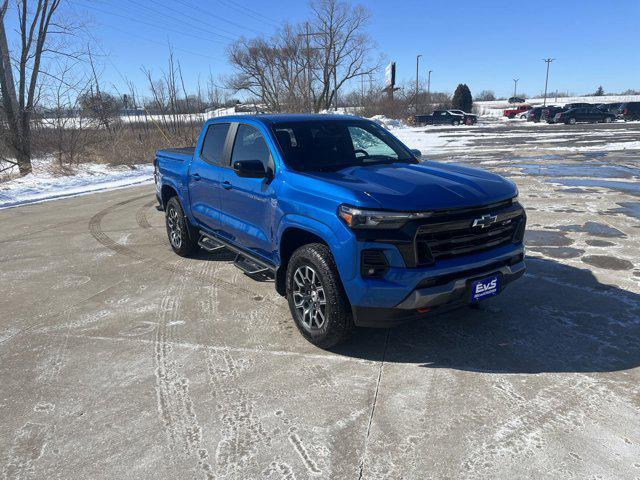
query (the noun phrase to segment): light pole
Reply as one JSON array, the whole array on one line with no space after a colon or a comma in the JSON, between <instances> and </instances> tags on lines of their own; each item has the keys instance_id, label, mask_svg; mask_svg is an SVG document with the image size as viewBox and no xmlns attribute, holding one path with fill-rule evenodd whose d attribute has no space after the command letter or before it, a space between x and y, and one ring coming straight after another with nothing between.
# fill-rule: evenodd
<instances>
[{"instance_id":1,"label":"light pole","mask_svg":"<svg viewBox=\"0 0 640 480\"><path fill-rule=\"evenodd\" d=\"M427 96L430 97L430 79L432 71L433 70L428 70L428 74L427 89Z\"/></svg>"},{"instance_id":2,"label":"light pole","mask_svg":"<svg viewBox=\"0 0 640 480\"><path fill-rule=\"evenodd\" d=\"M556 59L551 58L543 59L543 61L547 64L545 85L544 96L543 106L546 106L547 91L549 74L550 63Z\"/></svg>"},{"instance_id":3,"label":"light pole","mask_svg":"<svg viewBox=\"0 0 640 480\"><path fill-rule=\"evenodd\" d=\"M513 79L514 83L514 92L513 97L516 97L517 93L517 84L519 80L520 79Z\"/></svg>"},{"instance_id":4,"label":"light pole","mask_svg":"<svg viewBox=\"0 0 640 480\"><path fill-rule=\"evenodd\" d=\"M418 111L418 104L419 84L419 60L422 55L418 54L416 57L416 73L415 94L415 102L416 114Z\"/></svg>"}]
</instances>

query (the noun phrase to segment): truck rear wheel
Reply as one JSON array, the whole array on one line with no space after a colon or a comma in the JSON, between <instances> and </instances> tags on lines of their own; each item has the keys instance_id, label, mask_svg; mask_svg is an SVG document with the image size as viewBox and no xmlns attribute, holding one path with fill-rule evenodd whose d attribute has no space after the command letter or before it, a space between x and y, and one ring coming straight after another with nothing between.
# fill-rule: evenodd
<instances>
[{"instance_id":1,"label":"truck rear wheel","mask_svg":"<svg viewBox=\"0 0 640 480\"><path fill-rule=\"evenodd\" d=\"M346 340L351 334L354 327L353 320L349 303L340 281L338 272L330 250L326 245L318 243L304 245L297 249L292 255L288 264L286 276L287 298L292 316L300 332L308 341L321 348L330 348Z\"/></svg>"},{"instance_id":2,"label":"truck rear wheel","mask_svg":"<svg viewBox=\"0 0 640 480\"><path fill-rule=\"evenodd\" d=\"M179 201L178 197L173 196L167 203L165 219L166 227L170 245L173 251L180 256L186 257L193 253L198 248L197 237L190 226Z\"/></svg>"}]
</instances>

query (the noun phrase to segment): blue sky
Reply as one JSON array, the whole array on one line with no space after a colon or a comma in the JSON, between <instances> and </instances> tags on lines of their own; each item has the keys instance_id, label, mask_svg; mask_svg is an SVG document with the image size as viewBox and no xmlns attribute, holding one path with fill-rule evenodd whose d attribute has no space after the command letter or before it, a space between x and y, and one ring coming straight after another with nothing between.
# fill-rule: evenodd
<instances>
[{"instance_id":1,"label":"blue sky","mask_svg":"<svg viewBox=\"0 0 640 480\"><path fill-rule=\"evenodd\" d=\"M371 11L370 33L384 57L397 62L398 79L415 79L415 56L422 53L420 75L432 69L432 90L452 92L458 83L467 83L474 94L485 89L494 90L499 96L512 94L514 78L519 78L518 90L533 95L544 90L545 56L557 59L551 66L549 91L569 91L579 94L592 93L600 83L609 93L631 88L640 89L640 0L532 1L476 1L376 0L359 2ZM122 87L121 73L137 83L145 82L140 67L144 66L158 72L166 63L168 41L173 45L189 85L194 85L199 73L204 80L210 68L216 75L231 72L225 61L225 48L232 37L274 32L281 22L304 20L309 12L307 1L300 0L71 0L76 13L86 15L92 33L110 57L110 62L104 61L104 80Z\"/></svg>"}]
</instances>

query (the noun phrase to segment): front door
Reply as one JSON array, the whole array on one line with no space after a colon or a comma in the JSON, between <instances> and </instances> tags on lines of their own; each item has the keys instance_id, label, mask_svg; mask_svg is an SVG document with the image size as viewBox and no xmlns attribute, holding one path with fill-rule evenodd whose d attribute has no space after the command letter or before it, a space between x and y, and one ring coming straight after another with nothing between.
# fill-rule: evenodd
<instances>
[{"instance_id":1,"label":"front door","mask_svg":"<svg viewBox=\"0 0 640 480\"><path fill-rule=\"evenodd\" d=\"M230 162L230 168L222 169L220 194L221 200L221 234L242 247L247 248L269 259L273 259L272 245L274 232L272 227L276 202L272 184L272 178L244 178L237 175L232 167L236 161L249 160L258 160L273 171L275 167L269 147L262 133L256 127L239 123L233 144Z\"/></svg>"},{"instance_id":2,"label":"front door","mask_svg":"<svg viewBox=\"0 0 640 480\"><path fill-rule=\"evenodd\" d=\"M189 189L191 210L193 215L199 224L209 230L216 230L220 224L220 174L222 170L223 152L230 123L214 123L208 127L201 145L196 148L189 172Z\"/></svg>"}]
</instances>

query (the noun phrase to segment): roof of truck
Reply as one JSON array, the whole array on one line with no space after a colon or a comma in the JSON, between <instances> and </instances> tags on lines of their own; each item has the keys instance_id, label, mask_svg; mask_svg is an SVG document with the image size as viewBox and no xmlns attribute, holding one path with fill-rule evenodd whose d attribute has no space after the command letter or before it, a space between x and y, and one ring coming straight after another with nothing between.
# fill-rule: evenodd
<instances>
[{"instance_id":1,"label":"roof of truck","mask_svg":"<svg viewBox=\"0 0 640 480\"><path fill-rule=\"evenodd\" d=\"M234 115L219 117L212 119L218 121L222 120L229 121L235 121L250 120L259 121L266 124L277 124L293 122L320 121L326 121L365 120L361 117L349 115L333 114L256 114L254 115Z\"/></svg>"}]
</instances>

